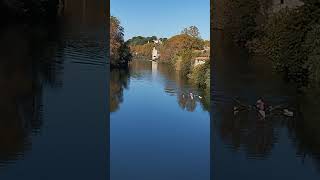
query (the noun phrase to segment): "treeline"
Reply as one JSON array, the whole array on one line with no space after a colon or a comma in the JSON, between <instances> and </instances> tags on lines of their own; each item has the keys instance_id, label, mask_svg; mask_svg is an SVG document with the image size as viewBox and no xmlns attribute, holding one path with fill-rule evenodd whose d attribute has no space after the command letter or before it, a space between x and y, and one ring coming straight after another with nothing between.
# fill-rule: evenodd
<instances>
[{"instance_id":1,"label":"treeline","mask_svg":"<svg viewBox=\"0 0 320 180\"><path fill-rule=\"evenodd\" d=\"M229 30L233 35L234 40L247 48L252 52L266 55L272 62L276 71L284 74L287 79L294 82L300 87L319 87L320 83L320 0L301 0L302 4L294 8L283 8L278 11L273 11L273 2L266 0L227 0L226 20L226 30Z\"/></svg>"},{"instance_id":2,"label":"treeline","mask_svg":"<svg viewBox=\"0 0 320 180\"><path fill-rule=\"evenodd\" d=\"M195 84L204 88L209 87L210 83L210 62L209 60L204 63L200 65L194 66L194 62L195 58L200 56L209 58L210 51L204 47L209 47L209 41L203 40L200 36L199 29L195 26L190 26L190 27L183 29L180 34L174 36L167 39L162 43L148 43L140 45L131 45L130 48L133 55L140 58L151 59L151 53L154 46L160 53L160 57L158 62L163 63L167 63L173 66L175 69L180 71L183 75L188 77Z\"/></svg>"},{"instance_id":3,"label":"treeline","mask_svg":"<svg viewBox=\"0 0 320 180\"><path fill-rule=\"evenodd\" d=\"M167 38L160 38L158 39L157 36L145 37L141 36L137 36L128 40L127 42L130 47L131 51L135 57L138 57L146 59L150 59L153 47L159 48L159 44L154 44L155 39L156 40L159 40L163 43L167 41Z\"/></svg>"},{"instance_id":4,"label":"treeline","mask_svg":"<svg viewBox=\"0 0 320 180\"><path fill-rule=\"evenodd\" d=\"M127 43L132 46L139 45L143 45L149 43L147 42L151 43L155 40L157 40L158 38L156 36L146 37L141 36L138 36L134 37L128 40ZM159 38L160 41L161 40L163 42L167 40L167 38Z\"/></svg>"},{"instance_id":5,"label":"treeline","mask_svg":"<svg viewBox=\"0 0 320 180\"><path fill-rule=\"evenodd\" d=\"M39 22L43 21L44 22L51 20L55 20L57 15L58 10L59 0L5 0L1 0L0 3L0 13L2 22L7 21L22 21ZM64 2L63 0L60 2Z\"/></svg>"},{"instance_id":6,"label":"treeline","mask_svg":"<svg viewBox=\"0 0 320 180\"><path fill-rule=\"evenodd\" d=\"M110 18L110 64L111 68L123 68L128 66L128 62L130 61L132 57L128 44L129 43L124 41L124 29L121 25L119 20L116 17L112 16Z\"/></svg>"}]
</instances>

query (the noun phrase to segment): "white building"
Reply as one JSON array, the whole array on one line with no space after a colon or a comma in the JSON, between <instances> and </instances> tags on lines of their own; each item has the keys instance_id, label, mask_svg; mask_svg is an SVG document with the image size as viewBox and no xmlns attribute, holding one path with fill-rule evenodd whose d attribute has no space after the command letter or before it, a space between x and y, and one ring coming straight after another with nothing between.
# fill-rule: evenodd
<instances>
[{"instance_id":1,"label":"white building","mask_svg":"<svg viewBox=\"0 0 320 180\"><path fill-rule=\"evenodd\" d=\"M155 40L153 40L154 44L162 44L162 41L159 39Z\"/></svg>"},{"instance_id":2,"label":"white building","mask_svg":"<svg viewBox=\"0 0 320 180\"><path fill-rule=\"evenodd\" d=\"M157 52L159 51L155 49L157 48L153 47L152 54L152 60L155 60L159 58L160 54Z\"/></svg>"}]
</instances>

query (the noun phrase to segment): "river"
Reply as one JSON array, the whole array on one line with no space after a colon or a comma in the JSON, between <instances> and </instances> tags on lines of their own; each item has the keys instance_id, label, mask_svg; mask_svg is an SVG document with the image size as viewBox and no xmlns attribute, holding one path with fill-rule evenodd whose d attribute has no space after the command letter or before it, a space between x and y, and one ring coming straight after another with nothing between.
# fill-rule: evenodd
<instances>
[{"instance_id":1,"label":"river","mask_svg":"<svg viewBox=\"0 0 320 180\"><path fill-rule=\"evenodd\" d=\"M108 133L107 129L109 113L107 97L108 93L108 71L109 67L106 61L106 29L102 20L104 12L97 13L98 9L93 6L93 1L85 7L74 6L71 10L72 4L70 0L64 16L62 16L57 24L45 25L10 24L2 26L0 30L0 94L1 98L0 107L0 180L31 179L35 180L80 179L107 179L107 168ZM78 16L75 10L80 8L83 16Z\"/></svg>"},{"instance_id":2,"label":"river","mask_svg":"<svg viewBox=\"0 0 320 180\"><path fill-rule=\"evenodd\" d=\"M282 179L298 180L302 179L315 180L320 178L320 131L318 96L313 94L308 95L298 94L295 86L285 81L281 75L272 72L271 65L266 57L253 56L249 55L247 51L236 46L232 43L228 34L220 31L214 31L214 39L215 41L214 54L215 67L212 69L213 73L212 77L213 83L211 91L212 95L211 113L212 173L212 179L219 179L229 180L240 179L257 179L261 180ZM293 111L295 117L288 117L280 115L271 116L264 120L258 120L253 112L243 112L237 115L233 115L233 98L238 98L242 102L246 104L253 104L261 95L270 105L287 104Z\"/></svg>"},{"instance_id":3,"label":"river","mask_svg":"<svg viewBox=\"0 0 320 180\"><path fill-rule=\"evenodd\" d=\"M205 93L194 87L183 77L179 73L172 69L167 65L154 62L138 60L133 60L127 70L112 70L110 82L110 153L110 171L112 180L148 179L157 180L169 179L200 180L210 179L210 115L208 111L210 103L209 98Z\"/></svg>"}]
</instances>

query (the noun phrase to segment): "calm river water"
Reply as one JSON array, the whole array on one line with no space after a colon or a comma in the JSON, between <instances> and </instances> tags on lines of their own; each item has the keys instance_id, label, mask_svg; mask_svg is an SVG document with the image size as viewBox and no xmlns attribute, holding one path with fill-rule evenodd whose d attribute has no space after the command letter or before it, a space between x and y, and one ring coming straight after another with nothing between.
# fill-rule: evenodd
<instances>
[{"instance_id":1,"label":"calm river water","mask_svg":"<svg viewBox=\"0 0 320 180\"><path fill-rule=\"evenodd\" d=\"M0 28L0 94L1 98L0 105L0 180L32 179L36 180L79 179L107 179L107 142L108 138L107 121L109 115L107 98L108 86L108 80L107 73L109 68L106 63L106 29L103 25L103 21L97 22L103 18L103 14L86 18L84 22L83 18L89 16L93 6L91 5L85 16L78 16L71 8L57 25L43 26L29 26L21 24L7 25ZM68 3L70 9L73 3ZM80 12L87 9L80 8ZM74 9L79 9L76 5Z\"/></svg>"},{"instance_id":2,"label":"calm river water","mask_svg":"<svg viewBox=\"0 0 320 180\"><path fill-rule=\"evenodd\" d=\"M320 145L319 96L315 95L306 96L297 94L295 87L287 83L278 75L272 73L270 64L268 64L266 59L262 57L250 57L246 51L235 46L230 41L227 35L221 32L215 32L215 37L216 45L214 55L216 65L213 69L212 102L212 133L211 135L213 164L212 169L212 178L217 180L254 179L264 180L279 179L301 180L302 179L315 180L320 178ZM281 115L268 117L265 121L259 121L253 112L244 112L234 117L232 98L237 98L246 104L254 104L259 96L263 96L268 103L272 105L286 104L294 111L294 117L286 117Z\"/></svg>"},{"instance_id":3,"label":"calm river water","mask_svg":"<svg viewBox=\"0 0 320 180\"><path fill-rule=\"evenodd\" d=\"M189 84L184 77L166 65L154 62L134 60L130 65L129 70L112 70L110 84L110 138L111 152L110 154L111 180L129 180L133 179L146 180L175 180L179 179L188 180L206 180L210 179L210 116L208 110L210 104L209 97L203 92L198 91Z\"/></svg>"}]
</instances>

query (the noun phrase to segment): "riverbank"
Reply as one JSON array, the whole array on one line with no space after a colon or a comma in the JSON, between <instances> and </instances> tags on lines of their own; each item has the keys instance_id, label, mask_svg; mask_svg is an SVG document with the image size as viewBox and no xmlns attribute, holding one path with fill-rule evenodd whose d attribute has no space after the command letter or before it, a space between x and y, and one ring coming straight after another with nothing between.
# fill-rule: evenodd
<instances>
[{"instance_id":1,"label":"riverbank","mask_svg":"<svg viewBox=\"0 0 320 180\"><path fill-rule=\"evenodd\" d=\"M165 63L171 65L175 71L178 71L186 77L195 85L201 88L210 90L210 43L208 40L204 40L200 38L199 34L194 35L194 34L189 33L189 29L196 29L196 27L192 26L188 28L185 28L181 34L173 36L169 38L159 38L159 39L155 36L145 38L140 36L128 40L130 48L131 54L136 58L152 59L152 52L156 53L155 56L157 56L156 61L160 63ZM150 38L154 38L152 42L150 42Z\"/></svg>"},{"instance_id":2,"label":"riverbank","mask_svg":"<svg viewBox=\"0 0 320 180\"><path fill-rule=\"evenodd\" d=\"M320 4L316 1L307 1L290 4L285 3L280 8L275 4L265 4L265 2L259 1L248 0L245 2L239 2L227 1L225 5L226 10L229 14L225 13L225 27L226 31L230 31L234 39L239 45L248 48L252 54L260 54L265 56L273 63L273 70L284 75L287 80L296 84L300 90L313 89L320 89L320 34L319 36L320 28L319 16Z\"/></svg>"},{"instance_id":3,"label":"riverbank","mask_svg":"<svg viewBox=\"0 0 320 180\"><path fill-rule=\"evenodd\" d=\"M279 73L273 73L272 68L272 63L266 56L254 56L248 53L248 50L235 45L226 33L219 31L214 39L217 44L215 47L215 68L212 76L214 84L214 88L212 88L212 128L214 129L211 137L213 144L212 156L215 161L223 162L216 165L214 169L214 178L219 179L259 179L264 180L285 178L286 179L301 179L306 178L311 180L315 180L319 178L319 147L315 145L320 143L319 129L320 125L318 120L319 108L319 94L313 93L299 94L296 90L294 83L287 83ZM254 104L259 96L263 96L266 102L271 105L288 104L294 108L294 118L276 115L268 117L265 121L259 121L254 113L243 111L235 117L233 113L233 105L232 97L236 97L248 104ZM266 172L267 169L271 170Z\"/></svg>"}]
</instances>

